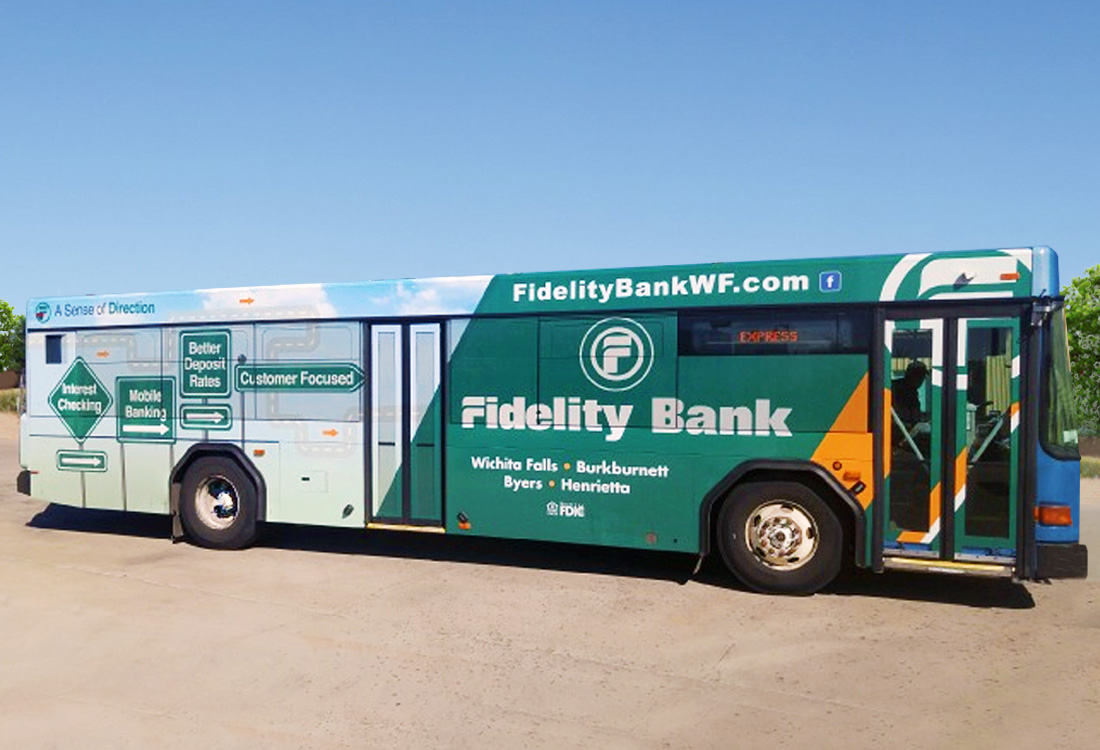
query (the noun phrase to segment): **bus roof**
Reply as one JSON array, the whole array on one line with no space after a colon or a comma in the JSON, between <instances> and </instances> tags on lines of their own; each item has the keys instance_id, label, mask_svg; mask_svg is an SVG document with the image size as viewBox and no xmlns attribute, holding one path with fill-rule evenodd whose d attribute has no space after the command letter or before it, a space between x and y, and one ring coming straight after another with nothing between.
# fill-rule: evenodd
<instances>
[{"instance_id":1,"label":"bus roof","mask_svg":"<svg viewBox=\"0 0 1100 750\"><path fill-rule=\"evenodd\" d=\"M481 314L538 313L595 313L675 308L766 305L770 306L973 299L1020 299L1058 295L1057 255L1048 247L1023 248L835 258L707 263L703 264L322 284L313 284L33 299L28 303L27 326L29 330L168 324L219 323L321 319L430 317Z\"/></svg>"}]
</instances>

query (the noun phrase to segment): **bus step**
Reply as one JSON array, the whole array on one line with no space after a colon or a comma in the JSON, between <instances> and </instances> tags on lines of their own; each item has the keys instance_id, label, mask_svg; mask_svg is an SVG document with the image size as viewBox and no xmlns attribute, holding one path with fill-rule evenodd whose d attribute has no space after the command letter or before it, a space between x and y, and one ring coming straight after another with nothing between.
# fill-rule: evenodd
<instances>
[{"instance_id":1,"label":"bus step","mask_svg":"<svg viewBox=\"0 0 1100 750\"><path fill-rule=\"evenodd\" d=\"M884 560L884 566L888 569L973 575L992 577L1012 577L1014 573L1014 566L1010 564L947 561L935 559L902 557L898 556L886 556Z\"/></svg>"}]
</instances>

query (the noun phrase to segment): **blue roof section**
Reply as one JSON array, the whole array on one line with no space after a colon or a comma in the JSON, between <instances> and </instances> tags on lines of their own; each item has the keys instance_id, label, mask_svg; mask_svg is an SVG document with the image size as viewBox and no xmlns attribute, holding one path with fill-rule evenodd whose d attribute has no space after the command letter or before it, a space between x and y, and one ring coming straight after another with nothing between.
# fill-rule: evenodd
<instances>
[{"instance_id":1,"label":"blue roof section","mask_svg":"<svg viewBox=\"0 0 1100 750\"><path fill-rule=\"evenodd\" d=\"M1059 296L1061 292L1057 253L1049 247L1042 246L1033 248L1032 287L1033 296L1038 297Z\"/></svg>"}]
</instances>

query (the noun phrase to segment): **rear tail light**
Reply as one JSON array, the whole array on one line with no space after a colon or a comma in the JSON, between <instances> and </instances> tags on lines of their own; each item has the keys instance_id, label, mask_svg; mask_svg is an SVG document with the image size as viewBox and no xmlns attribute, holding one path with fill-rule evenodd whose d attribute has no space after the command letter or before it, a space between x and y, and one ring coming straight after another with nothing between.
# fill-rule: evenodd
<instances>
[{"instance_id":1,"label":"rear tail light","mask_svg":"<svg viewBox=\"0 0 1100 750\"><path fill-rule=\"evenodd\" d=\"M1072 517L1071 508L1067 506L1055 505L1037 505L1034 510L1034 516L1036 521L1042 525L1053 526L1071 526L1073 522Z\"/></svg>"}]
</instances>

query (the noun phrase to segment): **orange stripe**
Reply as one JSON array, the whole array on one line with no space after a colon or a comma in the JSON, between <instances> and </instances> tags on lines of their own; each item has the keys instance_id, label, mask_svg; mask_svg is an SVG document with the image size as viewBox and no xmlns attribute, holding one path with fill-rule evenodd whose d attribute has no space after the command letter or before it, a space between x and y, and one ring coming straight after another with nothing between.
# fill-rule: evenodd
<instances>
[{"instance_id":1,"label":"orange stripe","mask_svg":"<svg viewBox=\"0 0 1100 750\"><path fill-rule=\"evenodd\" d=\"M884 479L890 477L892 456L892 440L893 420L891 415L892 409L892 390L889 388L884 389L883 438L883 451Z\"/></svg>"},{"instance_id":2,"label":"orange stripe","mask_svg":"<svg viewBox=\"0 0 1100 750\"><path fill-rule=\"evenodd\" d=\"M855 484L851 477L856 474L867 487L856 497L864 508L869 506L874 496L873 477L873 435L867 431L869 392L869 374L864 374L830 428L817 447L811 459L835 476L842 485L848 487Z\"/></svg>"},{"instance_id":3,"label":"orange stripe","mask_svg":"<svg viewBox=\"0 0 1100 750\"><path fill-rule=\"evenodd\" d=\"M966 485L967 475L968 448L964 447L961 452L956 458L955 465L955 491L954 498L958 495ZM955 502L953 497L952 502Z\"/></svg>"}]
</instances>

